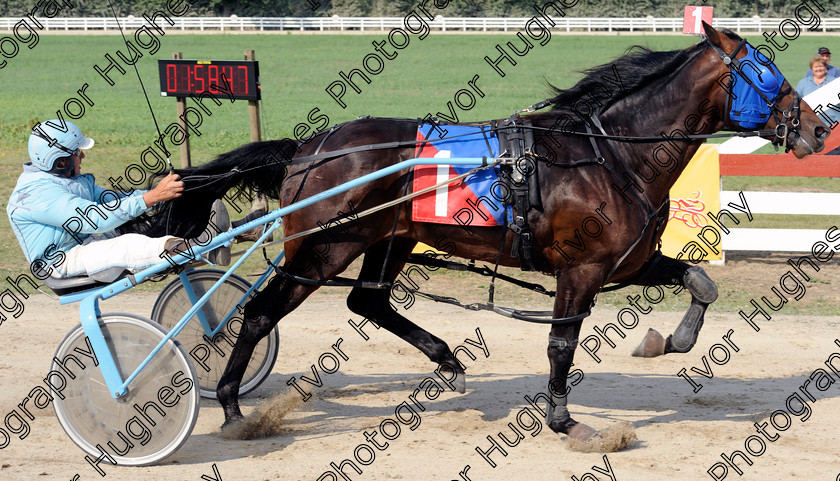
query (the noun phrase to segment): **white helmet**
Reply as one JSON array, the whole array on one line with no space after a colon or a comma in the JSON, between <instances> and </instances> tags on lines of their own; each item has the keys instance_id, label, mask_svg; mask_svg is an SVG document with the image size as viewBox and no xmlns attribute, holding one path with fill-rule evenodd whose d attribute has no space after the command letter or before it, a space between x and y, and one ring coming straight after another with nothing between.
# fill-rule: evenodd
<instances>
[{"instance_id":1,"label":"white helmet","mask_svg":"<svg viewBox=\"0 0 840 481\"><path fill-rule=\"evenodd\" d=\"M44 171L51 171L57 159L71 155L76 155L80 149L90 149L94 144L94 140L84 136L79 128L71 122L56 119L45 122L41 122L34 127L28 141L28 147L30 158L33 164Z\"/></svg>"}]
</instances>

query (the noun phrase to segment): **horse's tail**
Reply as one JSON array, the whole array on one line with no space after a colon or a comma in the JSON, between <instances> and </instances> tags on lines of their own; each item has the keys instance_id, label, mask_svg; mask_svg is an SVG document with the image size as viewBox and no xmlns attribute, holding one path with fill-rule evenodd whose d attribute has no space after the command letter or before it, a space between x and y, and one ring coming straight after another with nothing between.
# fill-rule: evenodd
<instances>
[{"instance_id":1,"label":"horse's tail","mask_svg":"<svg viewBox=\"0 0 840 481\"><path fill-rule=\"evenodd\" d=\"M232 189L255 192L271 198L279 198L288 163L298 148L296 143L287 139L277 141L273 140L250 143L220 155L209 163L200 166L175 170L184 179L186 192L204 193L215 198L220 198Z\"/></svg>"},{"instance_id":2,"label":"horse's tail","mask_svg":"<svg viewBox=\"0 0 840 481\"><path fill-rule=\"evenodd\" d=\"M266 141L247 144L221 155L205 165L174 170L184 179L185 191L181 197L157 204L154 209L118 227L120 233L138 233L153 237L172 235L189 238L197 235L206 227L210 214L210 206L214 200L224 198L232 188L237 190L227 195L227 199L235 199L244 191L258 193L271 198L279 198L288 163L298 148L296 143L287 139L279 141ZM160 172L150 179L149 188L160 177L165 176L168 172Z\"/></svg>"}]
</instances>

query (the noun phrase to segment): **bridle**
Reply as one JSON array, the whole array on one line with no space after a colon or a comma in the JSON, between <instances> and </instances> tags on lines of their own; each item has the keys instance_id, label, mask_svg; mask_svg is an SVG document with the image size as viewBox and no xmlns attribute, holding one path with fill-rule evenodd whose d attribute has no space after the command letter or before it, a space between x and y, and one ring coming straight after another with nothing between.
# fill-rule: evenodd
<instances>
[{"instance_id":1,"label":"bridle","mask_svg":"<svg viewBox=\"0 0 840 481\"><path fill-rule=\"evenodd\" d=\"M787 143L788 133L794 133L793 144L800 137L799 132L801 110L800 106L801 98L797 92L793 90L794 99L787 109L782 110L778 105L779 100L791 93L791 86L781 90L771 101L742 70L741 63L735 56L747 43L746 39L742 39L732 52L728 53L710 41L707 36L706 40L713 49L720 57L732 73L730 79L726 104L726 113L724 117L724 129L733 130L738 127L733 125L729 112L733 96L733 86L735 74L739 75L740 79L744 80L760 97L765 102L777 124L772 142L777 151L780 145L785 148L785 152L789 151L790 147Z\"/></svg>"}]
</instances>

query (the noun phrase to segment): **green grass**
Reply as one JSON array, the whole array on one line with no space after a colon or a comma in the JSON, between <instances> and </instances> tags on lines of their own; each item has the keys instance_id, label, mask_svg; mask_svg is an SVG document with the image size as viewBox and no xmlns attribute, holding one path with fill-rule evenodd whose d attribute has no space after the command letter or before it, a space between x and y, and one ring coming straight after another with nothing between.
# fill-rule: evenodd
<instances>
[{"instance_id":1,"label":"green grass","mask_svg":"<svg viewBox=\"0 0 840 481\"><path fill-rule=\"evenodd\" d=\"M264 138L291 137L295 124L305 121L308 112L317 106L334 124L362 115L422 117L427 113L448 112L446 103L477 74L479 88L486 94L469 113L461 113L461 121L472 121L503 117L549 96L546 81L560 87L571 87L581 76L580 71L622 55L629 46L639 44L658 50L685 48L697 40L692 36L621 35L617 36L578 36L554 35L547 46L536 46L514 66L503 63L507 76L501 79L482 58L499 56L494 45L515 40L514 35L430 35L422 41L413 35L407 48L398 51L397 59L386 61L383 72L373 77L370 86L359 81L363 93L348 92L344 98L349 107L341 109L324 90L343 71L361 67L363 56L374 51L371 42L383 40L385 33L370 35L168 35L161 38L162 48L153 57L146 52L137 64L161 128L175 121L175 100L159 96L156 58L170 58L173 51L180 51L187 58L240 59L245 49L255 49L260 65L263 100L261 104ZM2 72L3 85L0 96L0 201L5 205L23 163L27 161L26 138L34 122L55 117L55 111L85 83L89 84L87 95L95 102L76 123L98 143L85 160L84 171L96 173L101 185L108 176L121 175L126 165L139 161L139 155L157 135L133 68L128 67L125 75L110 71L117 85L110 87L92 68L108 64L104 56L124 49L120 36L102 35L83 36L43 35L35 49L23 48ZM216 105L210 103L213 116L205 116L200 135L190 137L194 165L250 141L246 101ZM808 190L840 192L836 179L756 178L726 178L725 189ZM776 58L777 65L794 85L806 70L807 60L824 41L821 37L801 36ZM0 216L0 274L22 273L27 267L5 216ZM814 219L785 217L786 225L809 225ZM760 37L751 37L753 44L764 43ZM172 163L180 165L176 148Z\"/></svg>"},{"instance_id":2,"label":"green grass","mask_svg":"<svg viewBox=\"0 0 840 481\"><path fill-rule=\"evenodd\" d=\"M578 71L619 57L629 45L640 44L657 50L689 47L696 37L666 36L554 36L546 46L536 46L514 66L503 63L507 76L501 79L482 58L499 56L493 46L516 38L509 35L431 35L421 41L414 37L394 60L386 61L383 72L362 86L362 94L346 93L347 109L341 109L323 90L338 77L338 72L360 67L363 56L374 51L371 42L381 40L385 35L167 35L162 38L162 48L153 57L146 53L137 64L162 127L175 120L175 100L158 96L157 58L169 58L172 51L182 51L185 58L238 59L246 48L255 48L261 72L265 137L280 138L291 135L295 124L304 120L311 108L318 107L337 123L359 115L422 116L428 112L446 111L446 102L476 74L480 75L479 86L487 95L461 120L477 120L502 117L548 96L545 81L568 88L581 77ZM124 76L112 69L115 86L111 88L93 69L93 65L107 66L104 55L121 48L120 36L42 36L36 48L22 50L3 71L4 84L0 97L0 142L10 150L21 144L34 121L54 117L55 110L84 83L91 84L87 92L95 103L79 122L100 143L95 155L106 167L112 160L118 164L131 160L154 138L155 131L136 77L130 67ZM249 141L244 101L213 108L214 115L205 119L201 137L191 139L196 159L203 159ZM800 37L777 60L778 67L794 84L801 76L811 52L824 42L820 37Z\"/></svg>"}]
</instances>

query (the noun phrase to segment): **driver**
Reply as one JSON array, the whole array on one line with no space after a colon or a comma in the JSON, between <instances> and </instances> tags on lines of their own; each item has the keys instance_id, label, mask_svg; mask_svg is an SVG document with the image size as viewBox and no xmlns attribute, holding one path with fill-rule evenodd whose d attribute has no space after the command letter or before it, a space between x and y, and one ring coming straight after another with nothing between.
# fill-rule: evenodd
<instances>
[{"instance_id":1,"label":"driver","mask_svg":"<svg viewBox=\"0 0 840 481\"><path fill-rule=\"evenodd\" d=\"M213 236L229 229L230 223L226 209L220 199L214 203L210 226L198 239L186 241L172 236L153 238L139 234L119 234L113 230L141 214L156 204L182 195L184 184L176 173L169 173L151 191L135 190L130 194L108 190L96 185L93 174L81 174L81 162L86 156L84 151L93 147L95 141L84 136L78 127L70 122L56 119L38 124L29 136L28 147L31 162L26 163L9 200L6 210L13 230L34 274L44 279L46 271L55 278L95 274L110 268L119 267L135 272L161 262L166 255L172 255L197 244L204 245ZM218 264L229 265L231 248L222 246L208 254L208 261Z\"/></svg>"}]
</instances>

